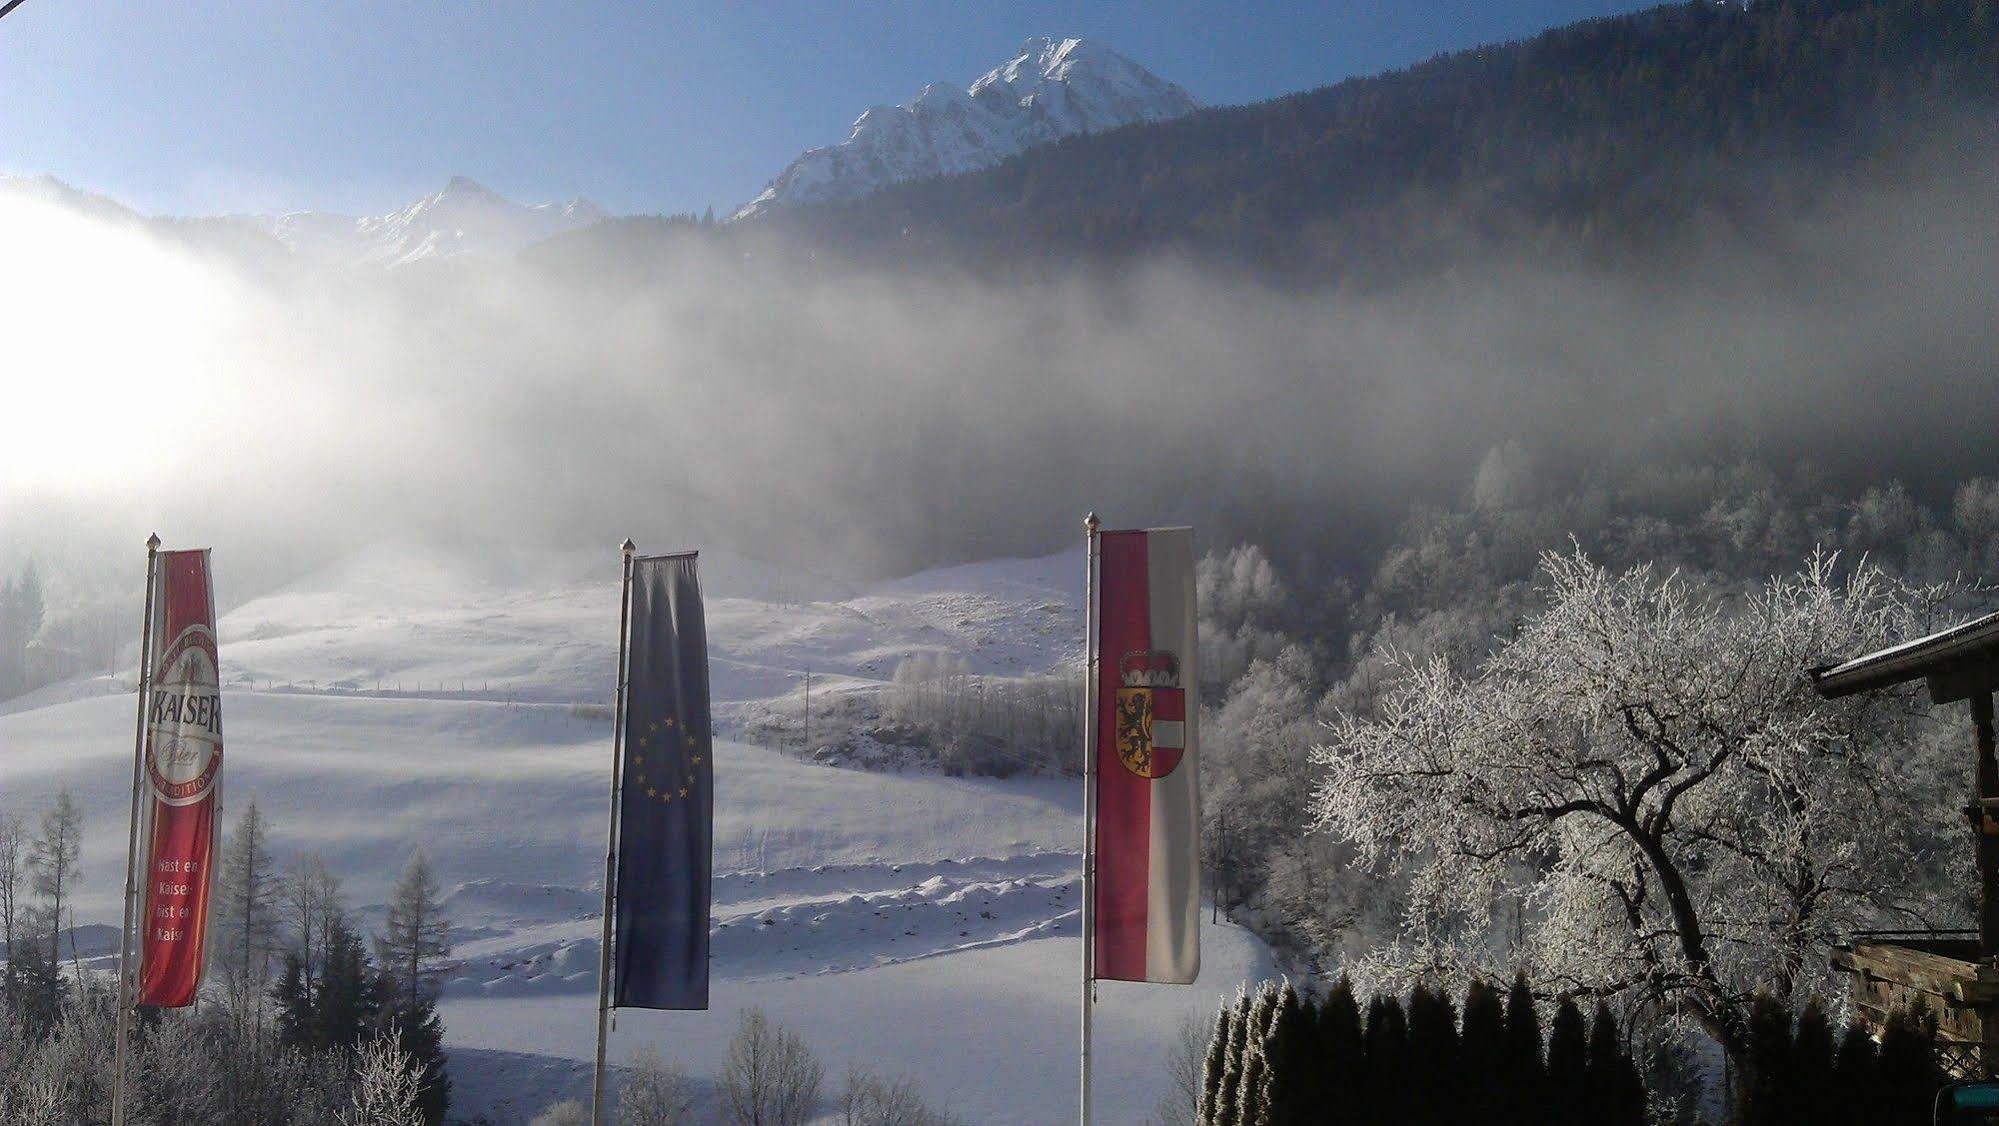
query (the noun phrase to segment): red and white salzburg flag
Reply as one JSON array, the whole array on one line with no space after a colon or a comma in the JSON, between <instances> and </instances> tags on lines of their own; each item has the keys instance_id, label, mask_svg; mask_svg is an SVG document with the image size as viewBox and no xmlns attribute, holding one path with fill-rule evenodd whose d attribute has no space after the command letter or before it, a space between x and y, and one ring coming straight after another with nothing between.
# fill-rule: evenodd
<instances>
[{"instance_id":1,"label":"red and white salzburg flag","mask_svg":"<svg viewBox=\"0 0 1999 1126\"><path fill-rule=\"evenodd\" d=\"M148 825L141 861L144 883L138 1004L179 1008L194 1003L200 979L223 750L212 588L207 550L160 552L153 629L155 641L151 695L147 709L145 770L150 795Z\"/></svg>"},{"instance_id":2,"label":"red and white salzburg flag","mask_svg":"<svg viewBox=\"0 0 1999 1126\"><path fill-rule=\"evenodd\" d=\"M1099 558L1097 685L1095 899L1093 907L1094 978L1188 984L1198 975L1199 820L1196 687L1198 680L1194 560L1191 529L1101 532Z\"/></svg>"}]
</instances>

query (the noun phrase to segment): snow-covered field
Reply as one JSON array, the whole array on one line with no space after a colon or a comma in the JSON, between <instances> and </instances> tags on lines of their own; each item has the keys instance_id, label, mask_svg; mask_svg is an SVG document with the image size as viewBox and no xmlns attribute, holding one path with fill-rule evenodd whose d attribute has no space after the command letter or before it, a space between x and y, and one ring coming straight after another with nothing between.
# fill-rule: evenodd
<instances>
[{"instance_id":1,"label":"snow-covered field","mask_svg":"<svg viewBox=\"0 0 1999 1126\"><path fill-rule=\"evenodd\" d=\"M227 713L226 819L253 797L270 819L277 852L321 852L368 924L411 849L422 846L447 884L456 945L443 1007L458 1089L453 1111L516 1122L583 1083L591 1057L610 724L593 704L606 698L615 648L616 561L548 560L476 574L435 553L377 550L229 611L220 626ZM620 1013L613 1058L649 1041L697 1077L716 1072L739 1008L757 1004L808 1039L836 1082L849 1061L912 1076L932 1099L975 1121L1053 1123L1074 1117L1080 788L1065 778L969 779L837 769L768 749L727 741L716 747L717 812L713 1006L709 1013ZM879 684L904 655L928 651L964 656L976 672L1043 672L1075 656L1080 558L1066 556L949 568L866 589L735 560L703 560L718 717L797 691L803 669L856 686ZM49 688L0 714L0 805L30 814L66 785L87 810L79 923L116 920L134 702L105 683ZM1273 970L1267 949L1227 923L1205 929L1203 978L1194 988L1103 986L1098 1021L1098 1109L1105 1122L1144 1121L1163 1094L1165 1054L1181 1020ZM227 560L218 559L218 593L227 605Z\"/></svg>"}]
</instances>

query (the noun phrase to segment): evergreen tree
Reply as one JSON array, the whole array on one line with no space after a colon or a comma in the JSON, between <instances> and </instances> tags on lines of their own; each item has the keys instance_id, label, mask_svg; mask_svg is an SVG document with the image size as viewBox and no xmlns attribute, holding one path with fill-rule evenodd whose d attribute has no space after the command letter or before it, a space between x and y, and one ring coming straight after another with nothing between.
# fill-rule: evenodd
<instances>
[{"instance_id":1,"label":"evergreen tree","mask_svg":"<svg viewBox=\"0 0 1999 1126\"><path fill-rule=\"evenodd\" d=\"M314 1016L314 1001L303 958L296 950L284 953L282 971L272 989L272 999L275 1005L280 1042L287 1047L304 1050L315 1046L317 1022Z\"/></svg>"},{"instance_id":2,"label":"evergreen tree","mask_svg":"<svg viewBox=\"0 0 1999 1126\"><path fill-rule=\"evenodd\" d=\"M328 932L328 954L312 1009L316 1024L315 1047L353 1049L376 1025L390 983L381 977L370 963L361 939L344 918L335 918Z\"/></svg>"},{"instance_id":3,"label":"evergreen tree","mask_svg":"<svg viewBox=\"0 0 1999 1126\"><path fill-rule=\"evenodd\" d=\"M1314 1014L1304 1004L1290 980L1286 980L1277 991L1276 1002L1264 1040L1264 1069L1261 1085L1262 1122L1269 1126L1306 1126L1311 1120L1311 1107L1307 1076L1316 1063L1312 1050L1316 1042Z\"/></svg>"},{"instance_id":4,"label":"evergreen tree","mask_svg":"<svg viewBox=\"0 0 1999 1126\"><path fill-rule=\"evenodd\" d=\"M1197 1121L1204 1126L1215 1123L1220 1092L1228 1069L1228 1052L1237 1016L1237 1004L1229 1003L1218 1007L1203 1067L1201 1095L1197 1107Z\"/></svg>"},{"instance_id":5,"label":"evergreen tree","mask_svg":"<svg viewBox=\"0 0 1999 1126\"><path fill-rule=\"evenodd\" d=\"M1607 1002L1599 1000L1595 1008L1589 1032L1586 1056L1586 1086L1589 1102L1588 1121L1609 1126L1644 1126L1646 1119L1646 1100L1643 1085L1624 1043L1616 1020Z\"/></svg>"},{"instance_id":6,"label":"evergreen tree","mask_svg":"<svg viewBox=\"0 0 1999 1126\"><path fill-rule=\"evenodd\" d=\"M1785 1007L1767 994L1759 994L1752 1003L1749 1024L1749 1043L1741 1098L1740 1119L1742 1126L1775 1126L1796 1120L1799 1108L1794 1103L1797 1088L1793 1072L1794 1052L1790 1015Z\"/></svg>"},{"instance_id":7,"label":"evergreen tree","mask_svg":"<svg viewBox=\"0 0 1999 1126\"><path fill-rule=\"evenodd\" d=\"M1238 1126L1267 1126L1263 1082L1269 1063L1266 1057L1267 1040L1278 1003L1278 989L1273 983L1265 982L1257 991L1248 1012L1244 1041L1243 1065L1234 1093L1234 1108L1233 1122Z\"/></svg>"},{"instance_id":8,"label":"evergreen tree","mask_svg":"<svg viewBox=\"0 0 1999 1126\"><path fill-rule=\"evenodd\" d=\"M1408 1041L1406 1104L1413 1108L1411 1122L1441 1122L1454 1113L1459 1097L1458 1083L1460 1046L1454 1006L1445 994L1419 984L1412 992L1407 1009Z\"/></svg>"},{"instance_id":9,"label":"evergreen tree","mask_svg":"<svg viewBox=\"0 0 1999 1126\"><path fill-rule=\"evenodd\" d=\"M1398 999L1392 996L1379 996L1370 1002L1367 1024L1363 1035L1366 1076L1363 1106L1367 1109L1362 1121L1391 1121L1406 1117L1409 1108L1407 1096L1409 1035L1404 1011Z\"/></svg>"},{"instance_id":10,"label":"evergreen tree","mask_svg":"<svg viewBox=\"0 0 1999 1126\"><path fill-rule=\"evenodd\" d=\"M1362 1087L1364 1060L1361 1016L1350 981L1343 975L1319 1006L1316 1024L1319 1065L1308 1070L1314 1081L1310 1104L1321 1109L1322 1116L1337 1108L1357 1112L1363 1096Z\"/></svg>"},{"instance_id":11,"label":"evergreen tree","mask_svg":"<svg viewBox=\"0 0 1999 1126\"><path fill-rule=\"evenodd\" d=\"M1857 1023L1849 1023L1839 1043L1834 1066L1834 1089L1836 1113L1825 1121L1837 1126L1866 1126L1879 1083L1876 1042L1863 1026Z\"/></svg>"},{"instance_id":12,"label":"evergreen tree","mask_svg":"<svg viewBox=\"0 0 1999 1126\"><path fill-rule=\"evenodd\" d=\"M383 933L375 938L376 954L384 973L393 981L400 1004L415 1005L431 991L439 960L450 954L449 926L440 903L438 885L421 850L413 854L391 894Z\"/></svg>"},{"instance_id":13,"label":"evergreen tree","mask_svg":"<svg viewBox=\"0 0 1999 1126\"><path fill-rule=\"evenodd\" d=\"M1481 1108L1497 1122L1509 1122L1507 1049L1504 1006L1499 992L1483 981L1475 980L1467 987L1463 1010L1460 1043L1460 1095L1464 1105Z\"/></svg>"},{"instance_id":14,"label":"evergreen tree","mask_svg":"<svg viewBox=\"0 0 1999 1126\"><path fill-rule=\"evenodd\" d=\"M1217 1092L1212 1121L1218 1126L1239 1126L1238 1111L1238 1092L1241 1085L1250 1030L1250 1013L1254 1000L1246 989L1240 989L1233 1004L1223 1073Z\"/></svg>"},{"instance_id":15,"label":"evergreen tree","mask_svg":"<svg viewBox=\"0 0 1999 1126\"><path fill-rule=\"evenodd\" d=\"M23 936L18 945L18 957L9 963L13 976L14 1003L25 1032L36 1037L46 1034L62 1017L70 991L70 983L51 953L54 943L43 941L42 936L55 930L46 905L32 905L22 911L21 925Z\"/></svg>"},{"instance_id":16,"label":"evergreen tree","mask_svg":"<svg viewBox=\"0 0 1999 1126\"><path fill-rule=\"evenodd\" d=\"M1885 1126L1916 1126L1930 1120L1933 1095L1944 1080L1935 1052L1936 1024L1933 1014L1904 1008L1892 1013L1883 1026L1878 1055L1878 1079L1876 1099L1868 1121Z\"/></svg>"},{"instance_id":17,"label":"evergreen tree","mask_svg":"<svg viewBox=\"0 0 1999 1126\"><path fill-rule=\"evenodd\" d=\"M1502 1074L1502 1093L1496 1116L1502 1126L1528 1126L1539 1121L1545 1110L1543 1099L1546 1081L1542 1034L1537 1011L1525 974L1523 970L1516 974L1506 1000Z\"/></svg>"},{"instance_id":18,"label":"evergreen tree","mask_svg":"<svg viewBox=\"0 0 1999 1126\"><path fill-rule=\"evenodd\" d=\"M1836 1079L1833 1036L1825 1011L1816 999L1810 999L1797 1020L1789 1070L1794 1086L1794 1121L1821 1123L1835 1121L1840 1112L1840 1104L1836 1094Z\"/></svg>"},{"instance_id":19,"label":"evergreen tree","mask_svg":"<svg viewBox=\"0 0 1999 1126\"><path fill-rule=\"evenodd\" d=\"M1587 1115L1587 1083L1588 1035L1584 1017L1571 998L1563 997L1558 1005L1551 1024L1547 1056L1547 1084L1544 1090L1549 1122L1578 1125L1592 1120Z\"/></svg>"}]
</instances>

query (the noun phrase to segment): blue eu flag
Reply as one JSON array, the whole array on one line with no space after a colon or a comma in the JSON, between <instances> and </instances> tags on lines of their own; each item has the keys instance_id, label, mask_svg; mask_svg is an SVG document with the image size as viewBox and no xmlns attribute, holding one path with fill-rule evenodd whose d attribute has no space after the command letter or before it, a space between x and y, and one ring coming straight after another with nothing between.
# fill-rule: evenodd
<instances>
[{"instance_id":1,"label":"blue eu flag","mask_svg":"<svg viewBox=\"0 0 1999 1126\"><path fill-rule=\"evenodd\" d=\"M694 554L638 558L634 563L615 885L614 1006L660 1009L707 1009L713 805L712 742L704 616Z\"/></svg>"}]
</instances>

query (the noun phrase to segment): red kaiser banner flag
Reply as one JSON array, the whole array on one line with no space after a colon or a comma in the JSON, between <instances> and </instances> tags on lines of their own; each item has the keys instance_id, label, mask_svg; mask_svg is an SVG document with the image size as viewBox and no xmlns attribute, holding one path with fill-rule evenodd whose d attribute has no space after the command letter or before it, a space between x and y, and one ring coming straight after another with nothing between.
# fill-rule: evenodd
<instances>
[{"instance_id":1,"label":"red kaiser banner flag","mask_svg":"<svg viewBox=\"0 0 1999 1126\"><path fill-rule=\"evenodd\" d=\"M153 627L154 651L146 728L145 776L150 796L140 871L144 874L138 1004L177 1008L194 1003L200 979L223 752L214 608L208 550L160 552Z\"/></svg>"},{"instance_id":2,"label":"red kaiser banner flag","mask_svg":"<svg viewBox=\"0 0 1999 1126\"><path fill-rule=\"evenodd\" d=\"M1191 529L1102 532L1100 537L1097 646L1096 819L1092 977L1102 979L1188 984L1198 975L1199 880L1196 601Z\"/></svg>"}]
</instances>

